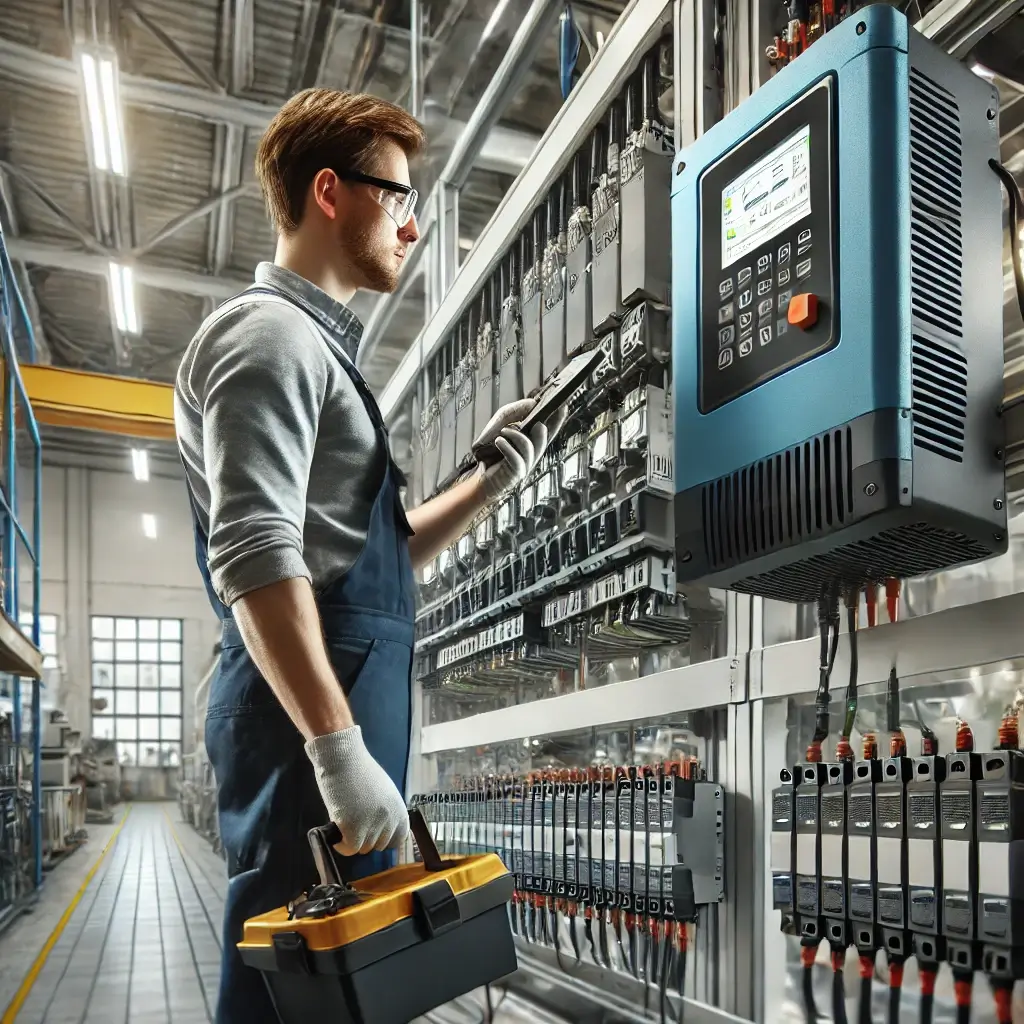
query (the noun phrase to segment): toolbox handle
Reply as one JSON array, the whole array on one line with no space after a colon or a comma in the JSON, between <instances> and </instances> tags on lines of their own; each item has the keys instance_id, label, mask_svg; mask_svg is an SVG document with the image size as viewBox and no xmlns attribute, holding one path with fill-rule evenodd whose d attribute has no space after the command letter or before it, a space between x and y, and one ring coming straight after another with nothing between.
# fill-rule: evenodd
<instances>
[{"instance_id":1,"label":"toolbox handle","mask_svg":"<svg viewBox=\"0 0 1024 1024\"><path fill-rule=\"evenodd\" d=\"M342 877L334 847L342 840L341 829L333 822L309 830L308 839L321 884L326 887L331 885L351 889ZM437 872L454 866L454 862L442 859L421 810L413 809L409 811L410 829L417 844L425 867L428 872Z\"/></svg>"}]
</instances>

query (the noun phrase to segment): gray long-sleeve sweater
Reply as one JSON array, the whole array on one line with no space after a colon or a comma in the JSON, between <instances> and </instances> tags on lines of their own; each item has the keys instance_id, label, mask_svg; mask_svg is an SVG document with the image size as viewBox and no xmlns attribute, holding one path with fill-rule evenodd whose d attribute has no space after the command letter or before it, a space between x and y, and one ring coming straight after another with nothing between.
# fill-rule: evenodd
<instances>
[{"instance_id":1,"label":"gray long-sleeve sweater","mask_svg":"<svg viewBox=\"0 0 1024 1024\"><path fill-rule=\"evenodd\" d=\"M205 321L186 350L177 375L174 404L177 438L201 528L208 538L208 560L214 589L228 607L247 592L285 579L305 576L319 592L353 566L364 545L372 506L384 474L387 453L376 437L371 419L341 360L355 358L363 327L353 313L311 283L289 271L265 262L256 269L256 281L286 295L327 332L318 331L302 312L282 302L255 296L240 306L232 300Z\"/></svg>"}]
</instances>

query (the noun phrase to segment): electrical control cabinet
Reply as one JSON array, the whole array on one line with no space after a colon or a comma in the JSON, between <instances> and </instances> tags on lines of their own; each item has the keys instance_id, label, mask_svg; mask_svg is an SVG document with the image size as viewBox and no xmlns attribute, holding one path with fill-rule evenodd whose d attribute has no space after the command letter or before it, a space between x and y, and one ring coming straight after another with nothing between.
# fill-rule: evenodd
<instances>
[{"instance_id":1,"label":"electrical control cabinet","mask_svg":"<svg viewBox=\"0 0 1024 1024\"><path fill-rule=\"evenodd\" d=\"M998 156L996 89L912 30L898 10L877 4L848 17L676 158L673 182L673 375L675 400L676 544L679 576L783 601L815 601L827 587L914 576L1001 553L1007 546L1002 453L1002 195L988 160Z\"/></svg>"}]
</instances>

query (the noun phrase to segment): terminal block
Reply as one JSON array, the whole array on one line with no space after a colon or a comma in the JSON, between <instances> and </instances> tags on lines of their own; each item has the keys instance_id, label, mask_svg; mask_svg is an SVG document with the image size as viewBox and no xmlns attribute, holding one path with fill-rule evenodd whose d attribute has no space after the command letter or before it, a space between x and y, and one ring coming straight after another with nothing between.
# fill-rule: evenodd
<instances>
[{"instance_id":1,"label":"terminal block","mask_svg":"<svg viewBox=\"0 0 1024 1024\"><path fill-rule=\"evenodd\" d=\"M772 813L770 852L773 908L782 913L782 930L791 934L795 932L794 872L795 864L795 788L793 771L787 768L780 772L780 785L773 790L771 803Z\"/></svg>"},{"instance_id":2,"label":"terminal block","mask_svg":"<svg viewBox=\"0 0 1024 1024\"><path fill-rule=\"evenodd\" d=\"M983 955L985 971L993 976L1014 979L1024 976L1024 754L1017 750L1000 750L980 756L980 778L975 782L978 859L978 890L976 913L979 941L984 944Z\"/></svg>"},{"instance_id":3,"label":"terminal block","mask_svg":"<svg viewBox=\"0 0 1024 1024\"><path fill-rule=\"evenodd\" d=\"M974 908L978 889L978 849L976 841L975 802L974 784L980 773L980 756L972 752L957 752L946 755L946 777L939 785L940 829L942 844L942 931L947 940L947 958L956 969L975 970L980 967L980 955L976 943L977 933Z\"/></svg>"},{"instance_id":4,"label":"terminal block","mask_svg":"<svg viewBox=\"0 0 1024 1024\"><path fill-rule=\"evenodd\" d=\"M820 790L825 778L825 767L817 763L804 763L796 767L794 774L796 782L795 805L796 856L795 871L795 905L798 931L804 940L822 939L824 931L821 908L821 876Z\"/></svg>"},{"instance_id":5,"label":"terminal block","mask_svg":"<svg viewBox=\"0 0 1024 1024\"><path fill-rule=\"evenodd\" d=\"M881 763L876 760L866 760L855 763L847 800L848 868L848 903L854 941L860 953L873 954L878 945L875 924L875 894L877 883L877 864L874 789L881 776Z\"/></svg>"},{"instance_id":6,"label":"terminal block","mask_svg":"<svg viewBox=\"0 0 1024 1024\"><path fill-rule=\"evenodd\" d=\"M943 961L945 944L941 932L941 842L939 818L939 786L945 778L946 761L943 757L927 756L912 759L912 779L907 783L906 818L909 828L907 843L909 925L912 933L913 951L919 963L935 964Z\"/></svg>"},{"instance_id":7,"label":"terminal block","mask_svg":"<svg viewBox=\"0 0 1024 1024\"><path fill-rule=\"evenodd\" d=\"M847 895L848 861L847 804L848 789L853 777L853 766L849 761L822 765L826 775L820 797L821 858L822 866L821 907L825 922L825 936L832 945L844 949L853 943L849 919Z\"/></svg>"}]
</instances>

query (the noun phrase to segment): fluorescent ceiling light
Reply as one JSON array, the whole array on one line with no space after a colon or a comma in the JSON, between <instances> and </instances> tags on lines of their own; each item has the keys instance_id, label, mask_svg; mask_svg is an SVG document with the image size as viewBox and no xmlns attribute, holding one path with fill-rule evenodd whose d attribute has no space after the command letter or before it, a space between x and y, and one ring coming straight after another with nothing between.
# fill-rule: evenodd
<instances>
[{"instance_id":1,"label":"fluorescent ceiling light","mask_svg":"<svg viewBox=\"0 0 1024 1024\"><path fill-rule=\"evenodd\" d=\"M108 267L112 309L118 330L124 333L135 335L139 334L139 323L134 291L133 275L130 267L111 262Z\"/></svg>"},{"instance_id":2,"label":"fluorescent ceiling light","mask_svg":"<svg viewBox=\"0 0 1024 1024\"><path fill-rule=\"evenodd\" d=\"M98 58L83 52L80 56L93 160L98 170L108 170L123 177L127 172L123 127L118 90L118 72L116 63L111 58Z\"/></svg>"},{"instance_id":3,"label":"fluorescent ceiling light","mask_svg":"<svg viewBox=\"0 0 1024 1024\"><path fill-rule=\"evenodd\" d=\"M508 5L509 0L499 0L490 18L485 27L480 39L481 44L487 40L497 27Z\"/></svg>"},{"instance_id":4,"label":"fluorescent ceiling light","mask_svg":"<svg viewBox=\"0 0 1024 1024\"><path fill-rule=\"evenodd\" d=\"M156 539L157 535L157 525L156 518L153 514L147 513L142 513L142 527L144 536L149 539Z\"/></svg>"},{"instance_id":5,"label":"fluorescent ceiling light","mask_svg":"<svg viewBox=\"0 0 1024 1024\"><path fill-rule=\"evenodd\" d=\"M132 449L131 453L134 477L141 482L149 481L148 452L144 449Z\"/></svg>"}]
</instances>

